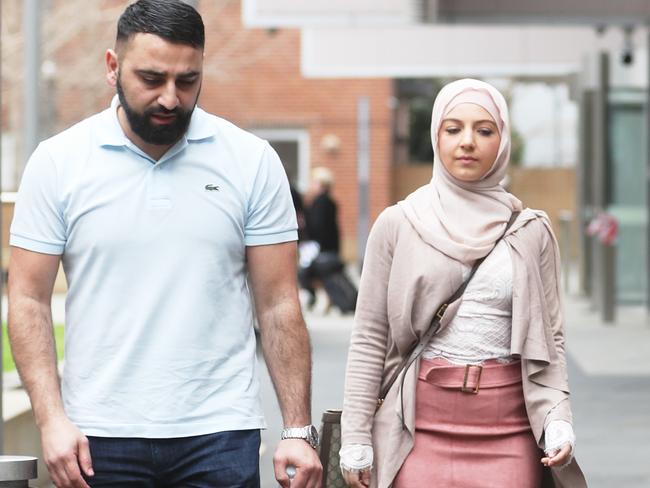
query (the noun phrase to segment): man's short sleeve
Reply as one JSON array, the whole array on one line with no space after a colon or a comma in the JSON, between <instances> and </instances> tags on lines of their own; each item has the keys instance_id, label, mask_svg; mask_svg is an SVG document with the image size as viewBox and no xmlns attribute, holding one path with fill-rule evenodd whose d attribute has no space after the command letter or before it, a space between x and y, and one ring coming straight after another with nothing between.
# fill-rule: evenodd
<instances>
[{"instance_id":1,"label":"man's short sleeve","mask_svg":"<svg viewBox=\"0 0 650 488\"><path fill-rule=\"evenodd\" d=\"M63 254L66 241L66 230L60 200L57 189L57 172L54 163L41 143L29 159L22 178L14 211L13 219L10 230L10 245L41 253L56 255Z\"/></svg>"},{"instance_id":2,"label":"man's short sleeve","mask_svg":"<svg viewBox=\"0 0 650 488\"><path fill-rule=\"evenodd\" d=\"M249 246L273 244L297 240L297 225L296 216L291 197L288 180L285 171L277 154L267 143L264 149L249 199L247 217L245 228L245 244Z\"/></svg>"}]
</instances>

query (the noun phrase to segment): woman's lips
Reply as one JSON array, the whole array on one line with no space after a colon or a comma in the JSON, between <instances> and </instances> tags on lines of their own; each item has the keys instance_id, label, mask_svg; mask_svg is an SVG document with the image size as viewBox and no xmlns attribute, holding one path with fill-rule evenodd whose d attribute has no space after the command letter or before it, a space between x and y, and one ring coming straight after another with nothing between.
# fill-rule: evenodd
<instances>
[{"instance_id":1,"label":"woman's lips","mask_svg":"<svg viewBox=\"0 0 650 488\"><path fill-rule=\"evenodd\" d=\"M463 156L456 159L463 163L469 163L477 161L477 159L472 157Z\"/></svg>"}]
</instances>

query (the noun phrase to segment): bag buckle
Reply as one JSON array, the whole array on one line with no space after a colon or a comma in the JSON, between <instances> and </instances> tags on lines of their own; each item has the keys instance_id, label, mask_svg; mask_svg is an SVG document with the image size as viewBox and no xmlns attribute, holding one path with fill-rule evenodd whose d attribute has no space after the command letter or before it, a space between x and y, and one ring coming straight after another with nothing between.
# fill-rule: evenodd
<instances>
[{"instance_id":1,"label":"bag buckle","mask_svg":"<svg viewBox=\"0 0 650 488\"><path fill-rule=\"evenodd\" d=\"M447 303L443 303L445 304L442 304L436 313L435 317L439 320L437 321L441 321L447 308L448 308L448 304Z\"/></svg>"},{"instance_id":2,"label":"bag buckle","mask_svg":"<svg viewBox=\"0 0 650 488\"><path fill-rule=\"evenodd\" d=\"M480 381L483 367L481 365L465 364L465 370L463 384L460 390L465 393L478 394L480 387ZM476 381L474 386L468 386L468 381L471 368L477 368L478 370Z\"/></svg>"}]
</instances>

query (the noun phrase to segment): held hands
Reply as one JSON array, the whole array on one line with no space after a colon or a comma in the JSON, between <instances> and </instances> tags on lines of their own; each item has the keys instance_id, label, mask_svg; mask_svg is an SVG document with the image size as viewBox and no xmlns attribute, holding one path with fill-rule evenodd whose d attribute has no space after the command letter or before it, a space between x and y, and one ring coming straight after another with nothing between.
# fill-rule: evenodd
<instances>
[{"instance_id":1,"label":"held hands","mask_svg":"<svg viewBox=\"0 0 650 488\"><path fill-rule=\"evenodd\" d=\"M60 416L49 421L41 426L41 432L43 455L50 475L57 488L90 488L82 477L81 470L88 476L93 476L92 462L87 438L66 416Z\"/></svg>"},{"instance_id":2,"label":"held hands","mask_svg":"<svg viewBox=\"0 0 650 488\"><path fill-rule=\"evenodd\" d=\"M322 479L322 467L316 451L304 439L286 439L279 442L273 459L275 475L277 481L284 488L320 488ZM295 476L290 480L286 470L290 466L295 467Z\"/></svg>"}]
</instances>

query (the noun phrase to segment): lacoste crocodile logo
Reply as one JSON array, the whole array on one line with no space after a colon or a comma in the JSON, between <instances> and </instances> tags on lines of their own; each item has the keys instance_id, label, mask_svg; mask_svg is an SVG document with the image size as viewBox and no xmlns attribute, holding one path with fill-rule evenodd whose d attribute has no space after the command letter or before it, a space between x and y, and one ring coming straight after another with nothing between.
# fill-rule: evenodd
<instances>
[{"instance_id":1,"label":"lacoste crocodile logo","mask_svg":"<svg viewBox=\"0 0 650 488\"><path fill-rule=\"evenodd\" d=\"M220 187L218 185L208 184L204 187L206 191L219 191L220 189Z\"/></svg>"}]
</instances>

